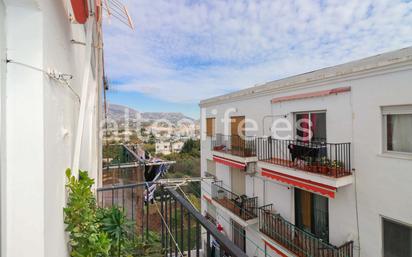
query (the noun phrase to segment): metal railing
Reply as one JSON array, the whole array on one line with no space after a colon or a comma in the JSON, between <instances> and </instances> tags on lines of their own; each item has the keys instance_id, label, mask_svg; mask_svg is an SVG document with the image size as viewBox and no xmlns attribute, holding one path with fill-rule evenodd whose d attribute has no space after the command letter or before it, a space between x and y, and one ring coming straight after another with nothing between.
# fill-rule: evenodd
<instances>
[{"instance_id":1,"label":"metal railing","mask_svg":"<svg viewBox=\"0 0 412 257\"><path fill-rule=\"evenodd\" d=\"M282 218L279 214L273 213L272 205L266 205L259 208L259 230L266 235L284 247L298 256L307 257L353 257L353 241L348 242L339 247L337 247L326 242L312 234L299 228Z\"/></svg>"},{"instance_id":2,"label":"metal railing","mask_svg":"<svg viewBox=\"0 0 412 257\"><path fill-rule=\"evenodd\" d=\"M254 137L231 135L216 134L212 139L211 145L212 151L218 151L227 153L233 155L243 157L252 157L256 156L256 138Z\"/></svg>"},{"instance_id":3,"label":"metal railing","mask_svg":"<svg viewBox=\"0 0 412 257\"><path fill-rule=\"evenodd\" d=\"M205 214L205 218L211 222L212 224L217 225L217 221L215 217L213 217L210 213L206 212Z\"/></svg>"},{"instance_id":4,"label":"metal railing","mask_svg":"<svg viewBox=\"0 0 412 257\"><path fill-rule=\"evenodd\" d=\"M268 137L270 138L257 138L258 160L263 161L282 166L294 168L305 171L319 174L336 178L346 176L351 174L351 143L336 143L314 142L304 142L296 140L285 140L275 139Z\"/></svg>"},{"instance_id":5,"label":"metal railing","mask_svg":"<svg viewBox=\"0 0 412 257\"><path fill-rule=\"evenodd\" d=\"M212 195L212 199L216 201L227 209L234 213L239 217L244 220L249 220L257 217L258 203L258 198L254 197L250 198L245 195L240 196L224 188L221 181L216 181L211 184Z\"/></svg>"},{"instance_id":6,"label":"metal railing","mask_svg":"<svg viewBox=\"0 0 412 257\"><path fill-rule=\"evenodd\" d=\"M144 239L144 235L149 235L149 232L154 230L161 235L161 255L167 257L176 256L194 256L198 257L203 256L207 257L212 256L212 246L215 252L220 252L220 256L237 257L247 257L247 255L228 238L217 230L216 226L207 219L197 210L181 195L175 189L159 187L156 191L156 196L152 202L144 202L144 195L145 190L151 184L143 183L128 185L97 189L97 202L100 207L107 207L116 206L122 208L126 213L128 218L136 222L136 228L135 232ZM204 231L205 235L202 241L202 235Z\"/></svg>"}]
</instances>

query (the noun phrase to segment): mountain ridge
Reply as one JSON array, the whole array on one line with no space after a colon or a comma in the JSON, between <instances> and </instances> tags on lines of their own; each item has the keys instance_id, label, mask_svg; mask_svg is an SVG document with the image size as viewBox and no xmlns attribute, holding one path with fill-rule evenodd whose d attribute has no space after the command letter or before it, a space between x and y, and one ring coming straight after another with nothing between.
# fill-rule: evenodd
<instances>
[{"instance_id":1,"label":"mountain ridge","mask_svg":"<svg viewBox=\"0 0 412 257\"><path fill-rule=\"evenodd\" d=\"M186 120L196 122L197 120L187 116L180 112L140 112L133 108L124 105L116 104L109 104L108 107L108 114L107 112L108 117L116 121L124 121L125 117L126 110L128 110L130 120L136 120L140 119L144 121L151 122L158 120L166 120L174 124L175 124L179 121Z\"/></svg>"}]
</instances>

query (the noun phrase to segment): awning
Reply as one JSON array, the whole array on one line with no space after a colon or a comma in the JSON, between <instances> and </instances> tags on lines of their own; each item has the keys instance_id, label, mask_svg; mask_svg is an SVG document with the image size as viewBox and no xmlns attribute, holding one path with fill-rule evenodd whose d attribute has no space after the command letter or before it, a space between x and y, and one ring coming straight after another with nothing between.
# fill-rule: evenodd
<instances>
[{"instance_id":1,"label":"awning","mask_svg":"<svg viewBox=\"0 0 412 257\"><path fill-rule=\"evenodd\" d=\"M309 180L285 174L268 169L262 168L261 176L273 179L286 184L303 189L303 190L310 191L314 193L322 195L333 199L338 188L327 185Z\"/></svg>"},{"instance_id":2,"label":"awning","mask_svg":"<svg viewBox=\"0 0 412 257\"><path fill-rule=\"evenodd\" d=\"M351 91L351 87L339 87L341 88L336 88L328 90L319 91L307 93L298 94L280 97L274 98L271 101L272 104L285 101L297 100L315 97L319 97L337 94Z\"/></svg>"},{"instance_id":3,"label":"awning","mask_svg":"<svg viewBox=\"0 0 412 257\"><path fill-rule=\"evenodd\" d=\"M75 19L78 23L83 24L86 22L88 17L89 17L89 12L88 1L86 0L71 0L71 3Z\"/></svg>"},{"instance_id":4,"label":"awning","mask_svg":"<svg viewBox=\"0 0 412 257\"><path fill-rule=\"evenodd\" d=\"M244 170L246 167L246 163L243 163L239 162L229 159L221 157L215 156L213 156L213 160L217 162L225 165L228 166L238 169Z\"/></svg>"}]
</instances>

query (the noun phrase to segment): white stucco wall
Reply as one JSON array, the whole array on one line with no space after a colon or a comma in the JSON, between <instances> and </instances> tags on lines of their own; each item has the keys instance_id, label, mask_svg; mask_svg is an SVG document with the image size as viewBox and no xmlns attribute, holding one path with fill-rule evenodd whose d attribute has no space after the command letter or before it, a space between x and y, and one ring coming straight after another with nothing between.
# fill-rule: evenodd
<instances>
[{"instance_id":1,"label":"white stucco wall","mask_svg":"<svg viewBox=\"0 0 412 257\"><path fill-rule=\"evenodd\" d=\"M382 241L381 216L385 216L412 225L412 158L403 159L381 154L382 150L382 124L380 107L390 105L412 104L412 88L410 83L412 78L412 71L409 65L408 70L394 72L353 82L353 106L355 113L353 133L354 141L354 167L356 168L357 180L361 249L361 256L381 256L382 250Z\"/></svg>"},{"instance_id":2,"label":"white stucco wall","mask_svg":"<svg viewBox=\"0 0 412 257\"><path fill-rule=\"evenodd\" d=\"M64 231L63 212L66 197L65 182L65 169L71 167L80 105L77 95L81 94L84 69L85 65L90 65L90 61L85 63L85 46L71 43L72 39L85 43L85 29L83 25L73 24L68 20L66 5L59 1L48 0L36 1L28 0L19 2L8 1L6 7L6 22L2 24L0 15L0 25L6 24L7 56L11 60L35 67L36 69L14 63L7 64L7 76L6 83L1 83L1 101L7 96L2 110L1 121L5 120L5 128L2 132L2 151L1 182L2 232L1 236L2 246L2 256L26 256L43 257L68 256L67 237ZM89 98L81 148L80 169L87 170L93 178L97 178L101 155L99 133L102 79L101 66L95 67L94 76L90 73L88 97L95 93L95 99ZM74 76L69 82L75 93L64 84L51 79L38 69L46 70L50 69ZM100 51L95 49L99 66ZM0 50L3 43L0 37Z\"/></svg>"},{"instance_id":3,"label":"white stucco wall","mask_svg":"<svg viewBox=\"0 0 412 257\"><path fill-rule=\"evenodd\" d=\"M2 0L0 2L0 237L1 239L1 235L4 235L3 231L4 223L2 218L5 214L5 210L2 196L5 194L5 188L3 182L5 179L5 171L4 173L6 167L5 162L6 158L5 153L6 146L5 148L5 106L6 96L5 98L6 76L6 35L5 31L6 23L5 25L6 18L5 20L6 13L5 6ZM0 255L2 252L2 243L0 239Z\"/></svg>"}]
</instances>

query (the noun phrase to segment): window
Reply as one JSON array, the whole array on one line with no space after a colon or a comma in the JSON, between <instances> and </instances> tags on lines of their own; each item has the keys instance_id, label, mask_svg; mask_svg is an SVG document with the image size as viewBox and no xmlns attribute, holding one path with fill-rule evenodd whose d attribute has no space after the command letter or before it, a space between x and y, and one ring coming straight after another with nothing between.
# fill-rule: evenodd
<instances>
[{"instance_id":1,"label":"window","mask_svg":"<svg viewBox=\"0 0 412 257\"><path fill-rule=\"evenodd\" d=\"M243 227L239 224L233 220L231 220L232 226L232 236L234 244L239 247L239 248L245 252L246 252L246 233Z\"/></svg>"},{"instance_id":2,"label":"window","mask_svg":"<svg viewBox=\"0 0 412 257\"><path fill-rule=\"evenodd\" d=\"M212 137L214 135L215 119L216 118L206 118L206 134L208 137Z\"/></svg>"},{"instance_id":3,"label":"window","mask_svg":"<svg viewBox=\"0 0 412 257\"><path fill-rule=\"evenodd\" d=\"M412 227L401 224L387 219L383 218L383 257L412 257Z\"/></svg>"},{"instance_id":4,"label":"window","mask_svg":"<svg viewBox=\"0 0 412 257\"><path fill-rule=\"evenodd\" d=\"M301 141L324 142L326 141L326 112L307 112L303 113L295 113L295 119L296 139Z\"/></svg>"},{"instance_id":5,"label":"window","mask_svg":"<svg viewBox=\"0 0 412 257\"><path fill-rule=\"evenodd\" d=\"M385 152L391 152L412 153L412 105L406 105L404 106L390 106L382 108L383 120L383 126L384 136L383 140Z\"/></svg>"}]
</instances>

